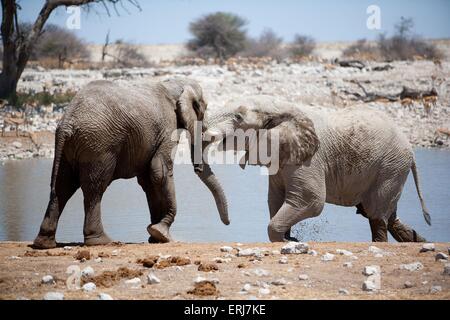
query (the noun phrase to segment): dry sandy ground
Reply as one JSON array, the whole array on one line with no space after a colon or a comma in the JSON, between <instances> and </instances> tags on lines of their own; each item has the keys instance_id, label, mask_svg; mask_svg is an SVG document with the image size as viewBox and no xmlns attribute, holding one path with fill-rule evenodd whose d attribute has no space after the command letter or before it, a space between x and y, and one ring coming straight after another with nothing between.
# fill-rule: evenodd
<instances>
[{"instance_id":1,"label":"dry sandy ground","mask_svg":"<svg viewBox=\"0 0 450 320\"><path fill-rule=\"evenodd\" d=\"M380 257L368 251L370 243L309 243L311 249L317 251L318 255L302 254L287 254L288 264L279 264L282 244L262 243L249 244L223 243L198 244L186 243L154 244L116 244L88 248L74 245L68 250L61 247L55 249L40 251L31 249L27 243L2 242L0 246L0 299L42 299L47 292L62 292L65 299L97 299L100 293L107 293L115 299L390 299L450 299L450 275L443 274L445 262L435 260L436 253L448 251L449 243L436 244L436 252L426 252L420 253L421 244L375 244L383 251ZM96 275L82 283L93 280L97 285L97 289L91 293L80 290L69 291L66 286L66 268L76 264L82 269L91 265ZM367 277L362 274L364 267L370 265L381 266L381 290L375 293L364 292L361 286ZM267 248L266 254L260 260L250 257L236 257L237 248L256 248ZM198 275L208 279L215 278L219 281L215 289L210 285L194 289L194 280ZM399 265L420 262L424 268L415 272L401 269ZM198 269L210 269L215 257L228 257L229 262L215 263L219 270L207 272ZM173 256L172 267L162 256L151 269L152 257L160 254ZM135 288L124 281L137 275L143 282ZM152 272L160 279L161 284L147 284L147 275ZM88 249L90 259L83 262L76 259L77 254ZM57 281L53 284L41 284L43 275L52 275ZM356 258L336 254L337 248L351 251ZM321 260L321 256L327 252L335 254L334 260L326 262ZM232 253L221 252L220 248L225 245L233 247ZM253 272L258 269L269 271L268 275L258 276ZM271 282L285 278L286 284L276 285ZM252 285L247 294L241 291L245 284ZM308 274L308 280L299 280L299 274ZM441 291L433 293L431 287L440 285ZM147 258L147 268L138 260ZM270 290L264 294L259 290L265 286ZM342 265L347 262L353 263L351 269ZM407 281L413 284L411 288L404 288ZM338 293L341 288L346 289L348 294ZM120 272L115 272L122 267L126 267Z\"/></svg>"}]
</instances>

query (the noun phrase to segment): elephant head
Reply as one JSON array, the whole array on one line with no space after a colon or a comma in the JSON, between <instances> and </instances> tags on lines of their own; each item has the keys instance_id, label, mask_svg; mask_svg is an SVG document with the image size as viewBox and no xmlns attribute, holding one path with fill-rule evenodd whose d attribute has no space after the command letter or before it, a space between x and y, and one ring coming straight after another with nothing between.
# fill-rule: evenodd
<instances>
[{"instance_id":1,"label":"elephant head","mask_svg":"<svg viewBox=\"0 0 450 320\"><path fill-rule=\"evenodd\" d=\"M194 154L198 148L200 155L202 150L201 139L201 135L203 128L201 125L207 108L207 104L203 96L202 88L196 81L185 78L174 78L162 81L162 84L167 90L171 99L175 102L175 111L177 118L177 124L178 128L186 129L191 137L191 157L195 172L212 193L214 197L222 222L227 225L229 224L227 201L222 187L208 164L203 164L200 156L200 163L194 162ZM194 145L196 141L195 136L200 134L199 144L199 146Z\"/></svg>"},{"instance_id":2,"label":"elephant head","mask_svg":"<svg viewBox=\"0 0 450 320\"><path fill-rule=\"evenodd\" d=\"M258 159L254 162L249 161L249 155L255 146L259 147L261 138L267 139L268 151L272 159L276 154L280 167L287 165L301 165L307 163L318 150L319 142L312 120L295 106L287 102L277 100L269 96L259 95L231 100L222 108L217 111L207 111L205 117L206 136L214 141L221 140L221 146L225 146L225 142L231 137L235 138L239 132L245 134L248 138L245 143L245 156L240 160L241 167L245 167L245 163L263 165ZM254 135L247 135L247 131L252 131Z\"/></svg>"}]
</instances>

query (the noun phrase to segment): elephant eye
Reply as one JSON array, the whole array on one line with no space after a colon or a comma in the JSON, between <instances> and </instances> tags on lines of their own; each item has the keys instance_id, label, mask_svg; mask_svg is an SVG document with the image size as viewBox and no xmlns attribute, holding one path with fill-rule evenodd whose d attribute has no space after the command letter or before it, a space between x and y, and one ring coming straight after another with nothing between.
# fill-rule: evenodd
<instances>
[{"instance_id":1,"label":"elephant eye","mask_svg":"<svg viewBox=\"0 0 450 320\"><path fill-rule=\"evenodd\" d=\"M241 114L237 113L234 115L236 121L237 120L239 122L243 121L243 118Z\"/></svg>"}]
</instances>

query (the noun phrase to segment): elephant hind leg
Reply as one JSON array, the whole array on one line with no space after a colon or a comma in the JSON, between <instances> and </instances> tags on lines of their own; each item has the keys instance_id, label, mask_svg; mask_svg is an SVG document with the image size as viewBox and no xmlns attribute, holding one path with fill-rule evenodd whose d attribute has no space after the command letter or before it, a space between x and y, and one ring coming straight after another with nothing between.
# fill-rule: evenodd
<instances>
[{"instance_id":1,"label":"elephant hind leg","mask_svg":"<svg viewBox=\"0 0 450 320\"><path fill-rule=\"evenodd\" d=\"M389 232L397 242L426 242L426 239L421 236L413 229L407 225L402 223L397 216L395 211L391 216L388 221L388 228Z\"/></svg>"},{"instance_id":2,"label":"elephant hind leg","mask_svg":"<svg viewBox=\"0 0 450 320\"><path fill-rule=\"evenodd\" d=\"M32 246L38 249L47 249L56 247L55 235L59 219L67 202L80 186L77 174L73 170L68 162L62 156L59 166L58 174L56 178L55 189L50 195L50 198L44 218L41 224L39 233Z\"/></svg>"},{"instance_id":3,"label":"elephant hind leg","mask_svg":"<svg viewBox=\"0 0 450 320\"><path fill-rule=\"evenodd\" d=\"M103 229L101 214L101 201L104 193L109 185L112 181L115 165L115 161L112 161L110 157L106 160L93 163L88 163L80 165L80 178L81 188L83 192L84 200L85 219L83 229L84 239L85 245L100 245L110 243L112 241Z\"/></svg>"}]
</instances>

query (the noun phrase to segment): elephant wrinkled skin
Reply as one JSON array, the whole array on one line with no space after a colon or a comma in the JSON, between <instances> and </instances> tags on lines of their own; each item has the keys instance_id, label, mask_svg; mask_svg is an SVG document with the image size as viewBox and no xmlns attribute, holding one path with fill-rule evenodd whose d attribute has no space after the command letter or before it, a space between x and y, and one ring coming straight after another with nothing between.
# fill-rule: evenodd
<instances>
[{"instance_id":1,"label":"elephant wrinkled skin","mask_svg":"<svg viewBox=\"0 0 450 320\"><path fill-rule=\"evenodd\" d=\"M425 206L420 188L413 150L404 136L383 113L366 108L348 108L330 113L322 111L318 108L303 106L279 100L269 96L259 95L234 99L215 111L208 110L205 115L206 127L205 136L215 141L223 141L227 139L238 129L267 130L269 141L273 135L273 131L277 129L279 140L279 170L269 176L268 202L271 219L268 228L268 234L271 241L285 241L290 239L290 227L305 219L317 216L322 212L325 202L343 206L357 206L360 213L370 220L373 241L387 241L387 230L399 241L425 241L415 231L400 222L396 215L397 203L410 170L412 171L425 220L430 225L430 217ZM246 155L240 160L241 167L245 167L252 147L247 144L244 149ZM255 165L263 165L260 163L248 163Z\"/></svg>"},{"instance_id":2,"label":"elephant wrinkled skin","mask_svg":"<svg viewBox=\"0 0 450 320\"><path fill-rule=\"evenodd\" d=\"M172 132L180 128L188 130L192 138L195 121L202 120L207 106L201 88L197 82L182 77L163 81L134 86L106 81L95 81L90 83L75 96L56 130L55 143L55 155L52 172L50 200L38 235L34 242L35 248L51 248L56 246L55 235L59 218L67 202L79 187L83 190L85 217L83 233L86 245L104 244L111 241L103 229L101 218L100 205L103 194L112 181L121 178L127 179L136 177L146 195L151 215L151 223L148 227L151 242L167 242L171 240L169 229L174 220L176 212L176 203L171 153L177 142L171 140ZM195 165L195 172L213 193L219 212L224 223L229 223L225 196L219 183L208 166Z\"/></svg>"}]
</instances>

